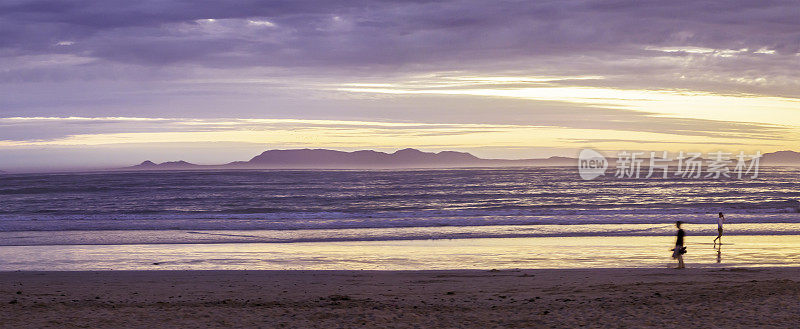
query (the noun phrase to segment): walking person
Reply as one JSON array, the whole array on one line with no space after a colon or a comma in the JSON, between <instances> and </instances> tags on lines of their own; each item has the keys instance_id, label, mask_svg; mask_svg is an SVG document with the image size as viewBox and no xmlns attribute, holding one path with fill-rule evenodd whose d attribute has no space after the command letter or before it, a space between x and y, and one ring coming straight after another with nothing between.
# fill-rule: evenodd
<instances>
[{"instance_id":1,"label":"walking person","mask_svg":"<svg viewBox=\"0 0 800 329\"><path fill-rule=\"evenodd\" d=\"M686 249L684 246L684 239L685 233L681 226L682 222L677 220L676 225L678 229L676 237L675 249L674 247L673 252L672 258L677 259L678 261L678 265L675 269L681 269L685 268L683 258L683 254L686 253Z\"/></svg>"},{"instance_id":2,"label":"walking person","mask_svg":"<svg viewBox=\"0 0 800 329\"><path fill-rule=\"evenodd\" d=\"M723 228L724 216L722 212L721 211L718 215L717 223L718 225L718 235L714 240L714 247L716 247L717 240L719 240L719 243L721 247L722 241L721 243L721 238L723 234Z\"/></svg>"}]
</instances>

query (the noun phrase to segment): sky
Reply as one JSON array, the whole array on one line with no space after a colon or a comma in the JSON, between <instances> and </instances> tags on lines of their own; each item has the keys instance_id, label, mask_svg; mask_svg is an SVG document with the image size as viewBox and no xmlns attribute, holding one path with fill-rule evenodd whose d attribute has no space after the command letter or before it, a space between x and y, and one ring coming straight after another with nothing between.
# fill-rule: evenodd
<instances>
[{"instance_id":1,"label":"sky","mask_svg":"<svg viewBox=\"0 0 800 329\"><path fill-rule=\"evenodd\" d=\"M17 170L39 168L95 168L131 165L147 159L155 161L185 160L208 165L246 159L268 149L307 148L395 150L410 147L427 151L458 150L489 158L528 158L575 155L585 147L612 154L621 150L767 152L800 148L800 2L763 0L729 1L482 1L357 1L136 1L0 0L0 170Z\"/></svg>"}]
</instances>

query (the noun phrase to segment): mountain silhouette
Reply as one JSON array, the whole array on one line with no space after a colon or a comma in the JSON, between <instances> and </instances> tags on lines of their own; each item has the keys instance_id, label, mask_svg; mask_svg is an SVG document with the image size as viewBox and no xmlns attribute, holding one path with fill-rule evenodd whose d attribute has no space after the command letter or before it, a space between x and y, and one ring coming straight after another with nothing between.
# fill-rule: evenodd
<instances>
[{"instance_id":1,"label":"mountain silhouette","mask_svg":"<svg viewBox=\"0 0 800 329\"><path fill-rule=\"evenodd\" d=\"M429 153L410 148L406 148L392 153L387 153L368 150L348 152L320 149L276 150L266 151L247 162L247 166L266 166L270 167L297 166L309 167L322 166L345 167L384 167L427 166L471 165L484 163L488 160L478 158L468 153L445 151L437 153Z\"/></svg>"},{"instance_id":2,"label":"mountain silhouette","mask_svg":"<svg viewBox=\"0 0 800 329\"><path fill-rule=\"evenodd\" d=\"M365 169L430 168L487 167L528 166L576 166L577 158L555 156L544 159L525 159L515 160L479 158L469 153L452 151L426 152L411 148L407 148L390 153L368 150L349 152L324 149L304 149L268 150L247 161L238 161L220 165L198 165L183 161L171 161L157 164L148 160L134 166L121 168L125 170L186 170L209 169ZM800 152L788 151L765 153L760 161L760 165L800 165ZM616 158L608 157L609 162L616 163Z\"/></svg>"},{"instance_id":3,"label":"mountain silhouette","mask_svg":"<svg viewBox=\"0 0 800 329\"><path fill-rule=\"evenodd\" d=\"M390 153L368 150L349 152L324 149L308 149L268 150L254 157L248 161L238 161L220 165L198 165L183 161L166 162L158 164L148 160L134 166L122 168L128 170L182 170L205 169L354 169L377 168L432 168L455 167L487 167L510 166L548 166L573 165L577 159L562 157L553 157L546 159L525 159L521 160L483 159L466 152L444 151L436 153L426 152L411 148L407 148Z\"/></svg>"},{"instance_id":4,"label":"mountain silhouette","mask_svg":"<svg viewBox=\"0 0 800 329\"><path fill-rule=\"evenodd\" d=\"M800 165L800 152L785 150L787 151L780 151L769 153L763 154L761 161L762 163L779 165L777 164L790 165Z\"/></svg>"},{"instance_id":5,"label":"mountain silhouette","mask_svg":"<svg viewBox=\"0 0 800 329\"><path fill-rule=\"evenodd\" d=\"M204 166L194 164L184 161L177 161L165 162L157 164L147 159L138 165L132 166L125 169L153 170L164 170L187 169L198 169Z\"/></svg>"}]
</instances>

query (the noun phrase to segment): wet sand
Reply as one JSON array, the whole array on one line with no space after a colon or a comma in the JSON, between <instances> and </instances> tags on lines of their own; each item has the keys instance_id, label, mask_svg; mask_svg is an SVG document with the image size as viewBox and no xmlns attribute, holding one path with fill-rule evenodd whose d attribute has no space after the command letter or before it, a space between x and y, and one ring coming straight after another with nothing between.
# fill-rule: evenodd
<instances>
[{"instance_id":1,"label":"wet sand","mask_svg":"<svg viewBox=\"0 0 800 329\"><path fill-rule=\"evenodd\" d=\"M795 328L800 322L800 268L793 267L761 268L617 269L399 271L111 271L89 272L0 272L0 328L69 327L117 328L122 327L316 327L335 328L370 327L613 327L774 327Z\"/></svg>"},{"instance_id":2,"label":"wet sand","mask_svg":"<svg viewBox=\"0 0 800 329\"><path fill-rule=\"evenodd\" d=\"M632 268L664 268L675 265L670 250L674 245L674 236L641 236L607 237L586 236L582 237L548 237L380 241L271 243L167 244L0 246L0 271L187 270L404 270L503 269ZM724 237L725 243L721 250L712 246L713 236L687 236L688 252L684 259L688 267L759 267L800 266L800 235L781 235L763 236L740 235Z\"/></svg>"}]
</instances>

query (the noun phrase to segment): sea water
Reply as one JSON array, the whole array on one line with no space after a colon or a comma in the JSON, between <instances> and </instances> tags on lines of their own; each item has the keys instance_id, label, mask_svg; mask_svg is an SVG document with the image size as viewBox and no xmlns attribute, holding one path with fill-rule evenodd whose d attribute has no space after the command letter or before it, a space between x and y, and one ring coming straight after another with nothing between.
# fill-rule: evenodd
<instances>
[{"instance_id":1,"label":"sea water","mask_svg":"<svg viewBox=\"0 0 800 329\"><path fill-rule=\"evenodd\" d=\"M792 168L762 168L757 179L691 179L679 178L621 179L609 174L590 181L581 180L575 168L486 168L482 169L393 170L303 170L104 172L0 175L0 247L0 265L7 269L29 269L36 263L13 256L21 254L45 256L57 248L62 254L74 256L97 255L82 264L107 264L102 267L132 268L126 259L147 268L158 262L161 268L170 266L170 261L156 256L182 250L176 257L199 268L246 268L248 258L234 251L246 247L268 261L267 249L296 250L297 260L282 265L288 268L319 268L303 262L305 251L320 247L342 251L320 262L338 270L349 256L357 259L356 249L372 250L377 258L384 245L395 251L427 244L431 256L443 248L471 253L465 246L499 241L498 254L493 258L482 253L470 262L463 260L457 263L490 265L506 256L498 255L521 246L552 254L560 254L527 245L528 241L588 241L638 245L657 238L669 242L676 220L687 222L688 237L716 235L716 213L726 213L726 236L784 236L781 241L794 241L800 233L800 171ZM191 252L199 249L211 249L221 262L215 265ZM395 263L380 261L382 268L418 267L394 254ZM605 246L579 243L571 248L590 255ZM280 261L251 266L256 268L275 268ZM80 268L66 260L48 260L52 262L66 262L65 269ZM783 263L792 264L797 260L786 257ZM662 244L653 243L653 248L664 249ZM447 259L461 259L445 252ZM348 243L362 246L351 250ZM540 267L550 263L540 259ZM652 264L640 259L637 264Z\"/></svg>"}]
</instances>

